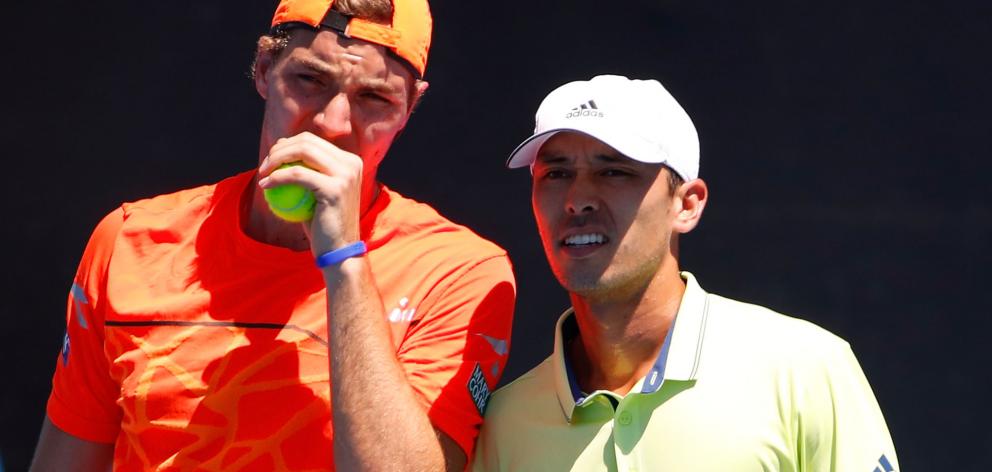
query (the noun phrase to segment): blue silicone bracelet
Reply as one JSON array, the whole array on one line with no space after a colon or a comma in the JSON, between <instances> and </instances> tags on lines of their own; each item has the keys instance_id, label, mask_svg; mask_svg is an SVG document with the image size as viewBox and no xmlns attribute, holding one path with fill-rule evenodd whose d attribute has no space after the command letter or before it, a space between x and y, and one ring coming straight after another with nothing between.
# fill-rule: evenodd
<instances>
[{"instance_id":1,"label":"blue silicone bracelet","mask_svg":"<svg viewBox=\"0 0 992 472\"><path fill-rule=\"evenodd\" d=\"M331 265L339 264L349 258L363 255L367 253L367 248L363 240L358 242L333 250L324 253L318 256L315 261L318 268L324 268Z\"/></svg>"}]
</instances>

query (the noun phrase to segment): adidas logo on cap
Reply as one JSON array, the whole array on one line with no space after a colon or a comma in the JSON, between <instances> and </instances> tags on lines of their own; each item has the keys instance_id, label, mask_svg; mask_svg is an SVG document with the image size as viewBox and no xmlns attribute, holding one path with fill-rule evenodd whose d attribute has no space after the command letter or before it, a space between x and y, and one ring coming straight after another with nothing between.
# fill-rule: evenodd
<instances>
[{"instance_id":1,"label":"adidas logo on cap","mask_svg":"<svg viewBox=\"0 0 992 472\"><path fill-rule=\"evenodd\" d=\"M605 117L605 114L599 110L597 106L593 100L589 100L589 101L578 106L569 111L565 118L582 117Z\"/></svg>"}]
</instances>

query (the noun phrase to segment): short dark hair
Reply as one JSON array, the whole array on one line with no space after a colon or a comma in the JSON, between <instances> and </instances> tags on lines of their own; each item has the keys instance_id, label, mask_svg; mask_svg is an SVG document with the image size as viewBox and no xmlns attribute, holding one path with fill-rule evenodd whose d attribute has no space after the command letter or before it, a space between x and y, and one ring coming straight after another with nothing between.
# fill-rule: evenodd
<instances>
[{"instance_id":1,"label":"short dark hair","mask_svg":"<svg viewBox=\"0 0 992 472\"><path fill-rule=\"evenodd\" d=\"M667 171L667 178L669 190L669 195L673 196L677 193L678 189L685 181L681 176L668 166L664 166Z\"/></svg>"}]
</instances>

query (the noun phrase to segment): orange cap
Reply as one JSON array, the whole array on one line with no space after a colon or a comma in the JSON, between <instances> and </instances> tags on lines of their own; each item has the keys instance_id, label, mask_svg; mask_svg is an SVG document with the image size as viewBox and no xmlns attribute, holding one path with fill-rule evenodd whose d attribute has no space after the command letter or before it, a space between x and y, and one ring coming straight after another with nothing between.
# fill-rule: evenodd
<instances>
[{"instance_id":1,"label":"orange cap","mask_svg":"<svg viewBox=\"0 0 992 472\"><path fill-rule=\"evenodd\" d=\"M340 14L330 8L335 0L281 0L272 21L272 28L286 23L295 22L306 24L314 28L327 27L347 37L360 39L384 46L409 63L421 78L424 74L431 40L432 19L427 0L392 0L394 13L391 26Z\"/></svg>"}]
</instances>

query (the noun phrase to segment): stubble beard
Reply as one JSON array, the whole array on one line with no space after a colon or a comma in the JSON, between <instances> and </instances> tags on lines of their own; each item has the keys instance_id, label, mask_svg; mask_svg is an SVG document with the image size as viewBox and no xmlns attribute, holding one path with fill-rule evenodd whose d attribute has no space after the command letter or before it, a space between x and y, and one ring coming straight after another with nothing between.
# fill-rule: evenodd
<instances>
[{"instance_id":1,"label":"stubble beard","mask_svg":"<svg viewBox=\"0 0 992 472\"><path fill-rule=\"evenodd\" d=\"M574 267L570 270L553 266L552 270L558 281L568 292L590 301L606 302L614 300L627 300L643 293L660 269L663 261L663 251L657 249L647 254L637 254L632 251L618 252L603 271L587 267Z\"/></svg>"}]
</instances>

